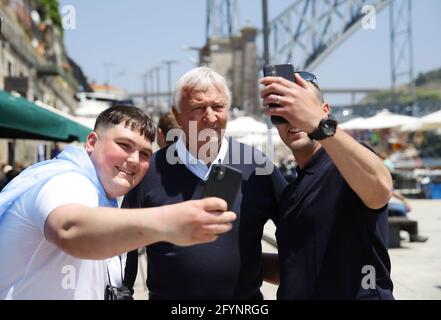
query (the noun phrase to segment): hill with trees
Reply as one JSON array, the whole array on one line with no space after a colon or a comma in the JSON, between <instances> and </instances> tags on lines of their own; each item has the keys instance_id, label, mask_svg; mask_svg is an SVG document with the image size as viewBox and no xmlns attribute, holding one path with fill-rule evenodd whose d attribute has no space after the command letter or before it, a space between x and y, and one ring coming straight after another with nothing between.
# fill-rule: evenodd
<instances>
[{"instance_id":1,"label":"hill with trees","mask_svg":"<svg viewBox=\"0 0 441 320\"><path fill-rule=\"evenodd\" d=\"M441 102L441 68L439 69L424 73L420 73L416 79L416 86L417 102ZM373 94L369 94L363 99L362 104L384 104L390 102L391 99L390 90L388 89ZM398 87L397 92L397 99L399 104L408 104L412 102L412 99L409 90L409 84Z\"/></svg>"}]
</instances>

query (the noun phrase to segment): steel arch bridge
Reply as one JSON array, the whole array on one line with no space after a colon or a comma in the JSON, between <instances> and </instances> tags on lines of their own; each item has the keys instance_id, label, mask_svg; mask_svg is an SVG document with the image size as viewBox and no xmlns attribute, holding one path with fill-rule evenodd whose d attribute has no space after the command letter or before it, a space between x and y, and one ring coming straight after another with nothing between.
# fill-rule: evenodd
<instances>
[{"instance_id":1,"label":"steel arch bridge","mask_svg":"<svg viewBox=\"0 0 441 320\"><path fill-rule=\"evenodd\" d=\"M373 9L378 13L389 5L393 0L296 0L291 5L269 23L269 43L272 63L296 61L296 70L314 69L359 28L367 17L368 10Z\"/></svg>"},{"instance_id":2,"label":"steel arch bridge","mask_svg":"<svg viewBox=\"0 0 441 320\"><path fill-rule=\"evenodd\" d=\"M285 10L269 22L267 37L269 45L270 63L294 63L295 70L313 70L357 30L361 27L369 28L379 12L388 7L390 12L391 76L391 103L396 102L396 89L400 79L408 82L413 102L416 98L413 64L412 27L411 15L412 9L412 0L294 0ZM239 31L237 4L238 0L207 0L207 45L211 36L230 38ZM260 70L264 63L263 50L258 51ZM263 43L263 31L259 30L257 44Z\"/></svg>"}]
</instances>

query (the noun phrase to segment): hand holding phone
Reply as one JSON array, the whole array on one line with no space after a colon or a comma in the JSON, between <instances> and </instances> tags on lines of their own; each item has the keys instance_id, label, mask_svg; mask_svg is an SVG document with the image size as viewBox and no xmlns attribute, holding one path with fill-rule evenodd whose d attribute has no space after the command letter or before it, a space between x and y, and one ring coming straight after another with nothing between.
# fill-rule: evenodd
<instances>
[{"instance_id":1,"label":"hand holding phone","mask_svg":"<svg viewBox=\"0 0 441 320\"><path fill-rule=\"evenodd\" d=\"M242 173L238 170L229 166L220 164L221 165L213 165L208 179L205 186L204 190L202 194L202 198L211 197L218 197L224 199L227 203L227 210L232 210L236 197L240 189L241 184L243 177Z\"/></svg>"},{"instance_id":2,"label":"hand holding phone","mask_svg":"<svg viewBox=\"0 0 441 320\"><path fill-rule=\"evenodd\" d=\"M278 65L268 65L264 66L263 71L265 77L268 76L277 76L282 77L293 82L295 82L294 68L291 64L282 64ZM278 116L271 116L271 122L275 125L286 123L288 122L285 118ZM279 105L275 104L270 104L269 106L270 108L274 108L279 107Z\"/></svg>"}]
</instances>

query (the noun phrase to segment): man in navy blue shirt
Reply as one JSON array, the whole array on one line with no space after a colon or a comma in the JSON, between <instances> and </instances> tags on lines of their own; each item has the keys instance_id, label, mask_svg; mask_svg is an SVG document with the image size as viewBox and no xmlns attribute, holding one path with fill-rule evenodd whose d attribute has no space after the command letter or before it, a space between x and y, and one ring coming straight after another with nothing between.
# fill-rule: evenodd
<instances>
[{"instance_id":1,"label":"man in navy blue shirt","mask_svg":"<svg viewBox=\"0 0 441 320\"><path fill-rule=\"evenodd\" d=\"M266 113L272 116L281 116L288 122L277 126L281 138L292 151L297 163L297 178L283 191L276 235L278 246L278 257L273 255L274 269L280 264L280 284L277 295L278 299L393 299L392 291L393 285L390 276L390 260L387 252L388 230L387 204L391 194L392 186L391 176L380 158L365 146L359 144L338 127L337 121L330 115L330 106L323 101L315 76L307 72L296 73L296 83L277 77L265 77L261 82L265 85L262 95L264 105L278 103L278 108L267 108Z\"/></svg>"},{"instance_id":2,"label":"man in navy blue shirt","mask_svg":"<svg viewBox=\"0 0 441 320\"><path fill-rule=\"evenodd\" d=\"M173 108L174 116L183 130L176 142L156 152L151 159L148 173L138 187L125 197L123 207L151 207L176 203L200 197L213 164L223 163L241 171L244 178L234 204L230 210L238 214L232 230L208 245L199 245L186 248L177 246L164 242L147 247L147 283L150 299L263 299L260 289L262 282L261 241L264 224L270 219L276 220L279 197L286 183L278 169L257 150L224 136L228 118L228 110L231 103L231 95L223 77L207 67L200 67L192 70L183 75L177 84ZM133 265L133 254L129 255L128 266ZM167 134L167 139L174 139Z\"/></svg>"}]
</instances>

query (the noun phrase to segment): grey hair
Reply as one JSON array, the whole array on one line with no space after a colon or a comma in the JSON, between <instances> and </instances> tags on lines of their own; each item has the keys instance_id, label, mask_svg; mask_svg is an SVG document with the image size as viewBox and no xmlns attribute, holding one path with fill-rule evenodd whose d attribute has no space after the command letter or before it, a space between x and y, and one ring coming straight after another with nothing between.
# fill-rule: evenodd
<instances>
[{"instance_id":1,"label":"grey hair","mask_svg":"<svg viewBox=\"0 0 441 320\"><path fill-rule=\"evenodd\" d=\"M181 109L181 105L183 93L185 91L199 90L206 91L209 87L214 86L219 89L219 85L223 89L226 95L227 99L227 107L229 108L231 104L231 93L227 85L226 79L218 73L210 68L206 67L199 67L189 71L182 76L178 81L176 87L173 99L173 104L180 113Z\"/></svg>"}]
</instances>

